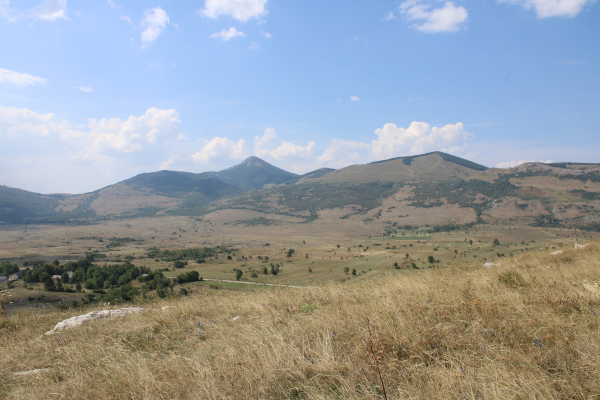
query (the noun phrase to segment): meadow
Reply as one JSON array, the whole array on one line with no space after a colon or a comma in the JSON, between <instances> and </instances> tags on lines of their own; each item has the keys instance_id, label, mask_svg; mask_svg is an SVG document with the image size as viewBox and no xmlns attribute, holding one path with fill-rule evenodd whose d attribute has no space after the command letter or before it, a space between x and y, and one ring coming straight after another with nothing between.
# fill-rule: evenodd
<instances>
[{"instance_id":1,"label":"meadow","mask_svg":"<svg viewBox=\"0 0 600 400\"><path fill-rule=\"evenodd\" d=\"M234 224L221 213L212 220L181 217L124 220L86 226L4 226L0 250L1 260L30 265L55 260L62 264L91 254L102 255L93 261L100 265L128 260L173 277L192 270L208 280L177 285L162 299L150 292L128 304L72 303L92 294L89 289L79 293L43 292L43 285L18 283L11 288L10 303L0 323L0 398L146 398L490 398L599 398L600 354L598 307L600 300L600 248L593 233L572 230L533 228L512 223L479 225L449 232L397 231L395 237L383 236L385 225L350 223L343 219L302 224L281 220L272 225ZM148 311L110 320L99 320L49 336L42 335L60 321L89 311L140 305ZM161 252L220 246L229 249L198 263L192 259L182 268L174 268L174 262L157 256ZM235 281L235 269L243 271L241 281L298 286L288 287L253 285ZM264 275L261 268L279 263L281 273ZM593 243L576 251L574 243ZM41 373L18 374L41 369Z\"/></svg>"},{"instance_id":2,"label":"meadow","mask_svg":"<svg viewBox=\"0 0 600 400\"><path fill-rule=\"evenodd\" d=\"M96 309L106 309L111 306L98 304L69 310L20 311L0 320L0 397L9 399L66 398L90 399L229 398L337 398L341 399L466 398L562 398L585 399L600 398L597 382L600 378L600 270L598 263L600 244L594 242L581 250L565 244L555 256L556 248L524 252L490 269L479 263L457 263L448 267L395 270L391 268L305 288L262 287L251 290L235 287L216 288L203 282L188 284L189 294L162 299L150 298L134 303L148 310L120 318L99 320L51 335L44 336L58 321ZM21 375L15 373L40 369L38 373Z\"/></svg>"}]
</instances>

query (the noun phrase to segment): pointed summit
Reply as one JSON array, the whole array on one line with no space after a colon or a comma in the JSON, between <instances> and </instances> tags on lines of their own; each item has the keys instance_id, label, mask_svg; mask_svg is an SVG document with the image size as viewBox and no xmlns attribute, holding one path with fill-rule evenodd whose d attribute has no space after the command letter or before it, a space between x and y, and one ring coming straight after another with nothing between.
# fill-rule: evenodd
<instances>
[{"instance_id":1,"label":"pointed summit","mask_svg":"<svg viewBox=\"0 0 600 400\"><path fill-rule=\"evenodd\" d=\"M252 167L259 167L269 165L268 163L263 160L259 158L254 156L251 156L247 158L241 163L237 166ZM236 167L231 167L234 168Z\"/></svg>"},{"instance_id":2,"label":"pointed summit","mask_svg":"<svg viewBox=\"0 0 600 400\"><path fill-rule=\"evenodd\" d=\"M263 160L255 156L251 156L246 159L240 164L218 172L215 174L222 180L230 185L242 190L259 189L268 184L293 184L299 179L298 175L284 170L274 166Z\"/></svg>"}]
</instances>

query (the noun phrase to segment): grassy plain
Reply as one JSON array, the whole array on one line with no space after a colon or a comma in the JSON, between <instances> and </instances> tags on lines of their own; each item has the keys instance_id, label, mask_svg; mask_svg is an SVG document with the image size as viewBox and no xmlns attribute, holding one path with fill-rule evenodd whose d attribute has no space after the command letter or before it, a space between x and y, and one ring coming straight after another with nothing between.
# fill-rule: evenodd
<instances>
[{"instance_id":1,"label":"grassy plain","mask_svg":"<svg viewBox=\"0 0 600 400\"><path fill-rule=\"evenodd\" d=\"M14 312L0 321L0 397L10 399L74 398L79 399L161 399L168 398L237 399L254 398L277 399L453 399L480 398L599 399L600 371L600 246L597 241L580 250L572 244L589 242L582 233L485 226L461 232L432 234L430 240L392 240L371 235L348 235L345 227L299 225L254 227L208 225L210 236L199 222L186 219L164 219L149 237L140 224L153 222L131 221L105 228L95 227L95 237L104 234L144 238L107 252L110 258L144 254L144 248L153 245L176 248L225 243L239 249L236 257L248 260L215 259L192 268L231 279L230 268L262 266L259 254L284 265L282 274L254 279L265 282L294 282L311 288L285 288L223 283L220 291L208 282L189 284L190 296L138 301L148 311L110 320L99 320L49 336L42 336L58 322L75 315L109 306L96 304L83 309ZM92 236L93 227L34 229L14 230L15 237L30 233L35 247L50 243L44 229L69 229L70 235L56 240L68 240L72 257L78 247L95 249L97 239L76 239ZM404 258L407 251L419 263L430 253L441 260L431 268L394 270L391 263ZM283 252L293 246L297 253L289 263ZM344 273L343 266L360 271L355 278ZM483 266L484 259L501 264L491 268ZM41 373L14 375L41 368ZM151 263L144 257L133 262ZM500 246L490 244L497 237Z\"/></svg>"}]
</instances>

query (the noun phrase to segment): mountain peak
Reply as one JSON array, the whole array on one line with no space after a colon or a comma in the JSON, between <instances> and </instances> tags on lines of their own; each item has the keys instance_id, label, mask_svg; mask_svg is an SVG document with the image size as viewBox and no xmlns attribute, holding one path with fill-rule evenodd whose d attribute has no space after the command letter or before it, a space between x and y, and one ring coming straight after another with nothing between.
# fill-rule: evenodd
<instances>
[{"instance_id":1,"label":"mountain peak","mask_svg":"<svg viewBox=\"0 0 600 400\"><path fill-rule=\"evenodd\" d=\"M257 167L264 166L268 164L263 160L259 158L254 156L249 156L251 157L246 158L243 162L239 164L240 166L251 167Z\"/></svg>"}]
</instances>

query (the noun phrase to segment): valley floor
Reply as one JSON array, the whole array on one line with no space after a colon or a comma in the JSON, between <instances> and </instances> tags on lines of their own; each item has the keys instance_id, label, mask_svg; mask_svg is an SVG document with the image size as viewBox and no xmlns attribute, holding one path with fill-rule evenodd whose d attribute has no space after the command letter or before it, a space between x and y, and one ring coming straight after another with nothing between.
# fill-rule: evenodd
<instances>
[{"instance_id":1,"label":"valley floor","mask_svg":"<svg viewBox=\"0 0 600 400\"><path fill-rule=\"evenodd\" d=\"M59 321L96 309L107 309L109 305L97 305L93 308L43 312L21 311L0 320L0 397L10 399L72 398L77 399L198 399L294 398L329 399L433 399L483 398L600 399L600 279L600 243L594 242L578 250L571 244L555 249L530 250L503 259L500 266L484 267L481 263L459 262L440 268L394 270L390 268L339 283L333 282L313 288L272 288L260 290L216 289L195 283L189 296L135 303L148 311L86 323L81 326L44 336ZM15 374L40 369L39 373Z\"/></svg>"}]
</instances>

